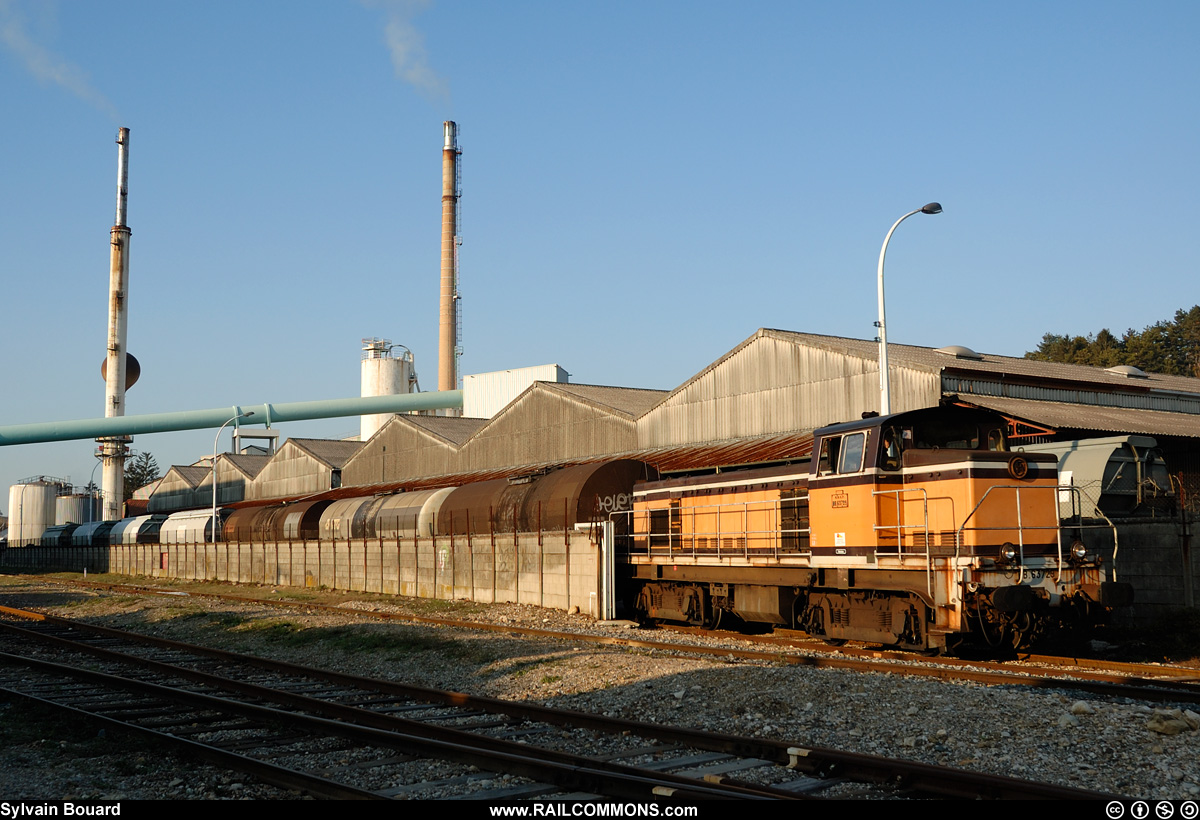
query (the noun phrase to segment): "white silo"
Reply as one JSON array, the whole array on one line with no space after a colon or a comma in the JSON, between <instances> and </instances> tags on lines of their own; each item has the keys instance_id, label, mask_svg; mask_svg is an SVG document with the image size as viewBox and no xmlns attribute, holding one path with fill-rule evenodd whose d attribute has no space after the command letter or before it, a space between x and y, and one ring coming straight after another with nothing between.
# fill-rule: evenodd
<instances>
[{"instance_id":1,"label":"white silo","mask_svg":"<svg viewBox=\"0 0 1200 820\"><path fill-rule=\"evenodd\" d=\"M57 497L69 489L64 481L43 476L9 486L9 546L15 547L37 542L47 529L55 525Z\"/></svg>"},{"instance_id":2,"label":"white silo","mask_svg":"<svg viewBox=\"0 0 1200 820\"><path fill-rule=\"evenodd\" d=\"M417 379L414 368L413 354L404 345L393 345L391 340L373 337L362 339L361 397L407 394L415 390ZM385 424L392 414L372 414L360 416L360 441L367 441ZM396 356L395 349L404 351Z\"/></svg>"},{"instance_id":3,"label":"white silo","mask_svg":"<svg viewBox=\"0 0 1200 820\"><path fill-rule=\"evenodd\" d=\"M102 520L103 511L101 498L96 493L71 493L57 496L56 503L55 525L73 524L85 524Z\"/></svg>"}]
</instances>

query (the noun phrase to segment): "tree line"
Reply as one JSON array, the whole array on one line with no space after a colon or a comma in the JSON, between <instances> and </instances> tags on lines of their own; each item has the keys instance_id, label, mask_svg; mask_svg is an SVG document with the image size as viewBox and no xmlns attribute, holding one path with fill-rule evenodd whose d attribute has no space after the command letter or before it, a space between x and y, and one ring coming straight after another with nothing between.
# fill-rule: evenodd
<instances>
[{"instance_id":1,"label":"tree line","mask_svg":"<svg viewBox=\"0 0 1200 820\"><path fill-rule=\"evenodd\" d=\"M1045 334L1036 350L1026 352L1025 358L1034 360L1085 365L1105 368L1120 365L1133 365L1145 371L1169 375L1200 377L1200 304L1187 310L1177 310L1173 319L1160 321L1141 330L1128 329L1119 338L1107 328L1086 336Z\"/></svg>"}]
</instances>

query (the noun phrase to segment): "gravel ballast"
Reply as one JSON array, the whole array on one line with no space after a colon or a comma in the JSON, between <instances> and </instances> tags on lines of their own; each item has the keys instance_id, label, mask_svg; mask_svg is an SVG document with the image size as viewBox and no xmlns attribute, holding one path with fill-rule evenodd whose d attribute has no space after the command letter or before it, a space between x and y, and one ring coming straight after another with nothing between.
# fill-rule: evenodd
<instances>
[{"instance_id":1,"label":"gravel ballast","mask_svg":"<svg viewBox=\"0 0 1200 820\"><path fill-rule=\"evenodd\" d=\"M75 589L0 576L0 603L155 635L420 685L701 729L953 766L1147 799L1196 799L1200 794L1200 716L1186 708L1107 699L1062 689L998 686L715 657L598 645L587 642L370 619L355 614L355 609L373 609L618 637L648 637L623 623L600 624L580 616L521 606L438 605L408 599L311 593L311 602L340 604L346 614L223 602L194 595L144 596ZM112 737L78 721L40 718L18 701L0 702L0 789L8 799L282 799L297 796L151 749L139 741ZM296 598L294 589L221 589L260 598ZM748 648L748 643L733 635L719 639L689 639L709 645Z\"/></svg>"}]
</instances>

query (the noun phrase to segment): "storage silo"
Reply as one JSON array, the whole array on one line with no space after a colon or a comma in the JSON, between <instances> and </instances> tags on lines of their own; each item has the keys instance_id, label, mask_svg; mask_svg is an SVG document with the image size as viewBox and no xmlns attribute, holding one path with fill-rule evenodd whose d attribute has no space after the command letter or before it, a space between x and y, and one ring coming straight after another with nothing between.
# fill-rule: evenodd
<instances>
[{"instance_id":1,"label":"storage silo","mask_svg":"<svg viewBox=\"0 0 1200 820\"><path fill-rule=\"evenodd\" d=\"M416 381L413 355L405 346L392 344L391 340L373 337L362 339L361 397L406 394L412 392ZM372 414L360 416L360 441L367 441L385 424L392 414ZM396 356L395 349L404 351Z\"/></svg>"},{"instance_id":2,"label":"storage silo","mask_svg":"<svg viewBox=\"0 0 1200 820\"><path fill-rule=\"evenodd\" d=\"M43 476L11 485L9 493L9 546L14 547L37 543L48 528L55 526L57 497L68 490L68 485L63 481Z\"/></svg>"},{"instance_id":3,"label":"storage silo","mask_svg":"<svg viewBox=\"0 0 1200 820\"><path fill-rule=\"evenodd\" d=\"M55 525L72 524L85 524L100 520L103 513L101 500L99 496L93 493L72 493L58 496L55 501Z\"/></svg>"}]
</instances>

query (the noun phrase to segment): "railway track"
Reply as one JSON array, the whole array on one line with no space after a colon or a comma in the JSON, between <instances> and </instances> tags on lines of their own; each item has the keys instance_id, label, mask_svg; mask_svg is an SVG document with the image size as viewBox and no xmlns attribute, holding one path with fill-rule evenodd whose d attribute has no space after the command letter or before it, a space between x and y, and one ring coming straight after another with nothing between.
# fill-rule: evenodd
<instances>
[{"instance_id":1,"label":"railway track","mask_svg":"<svg viewBox=\"0 0 1200 820\"><path fill-rule=\"evenodd\" d=\"M832 646L788 630L777 630L773 635L736 635L738 640L766 647L758 650L708 646L669 640L621 638L449 618L438 618L331 606L308 602L293 602L205 592L200 595L216 600L394 621L478 630L630 648L736 658L811 667L900 674L948 680L967 680L985 684L1064 688L1109 697L1121 697L1160 703L1200 704L1200 668L1035 655L1026 655L1019 661L989 661L949 657L921 658L910 653L855 646ZM82 588L146 594L180 594L144 586L55 581ZM730 638L734 634L686 627L663 628L663 634Z\"/></svg>"},{"instance_id":2,"label":"railway track","mask_svg":"<svg viewBox=\"0 0 1200 820\"><path fill-rule=\"evenodd\" d=\"M791 799L817 796L834 783L863 783L859 796L1102 799L1099 793L789 743L669 727L364 678L171 641L5 608L0 623L0 688L183 747L223 766L249 772L268 782L322 796L344 798L616 798L638 800ZM497 787L496 772L507 778Z\"/></svg>"}]
</instances>

